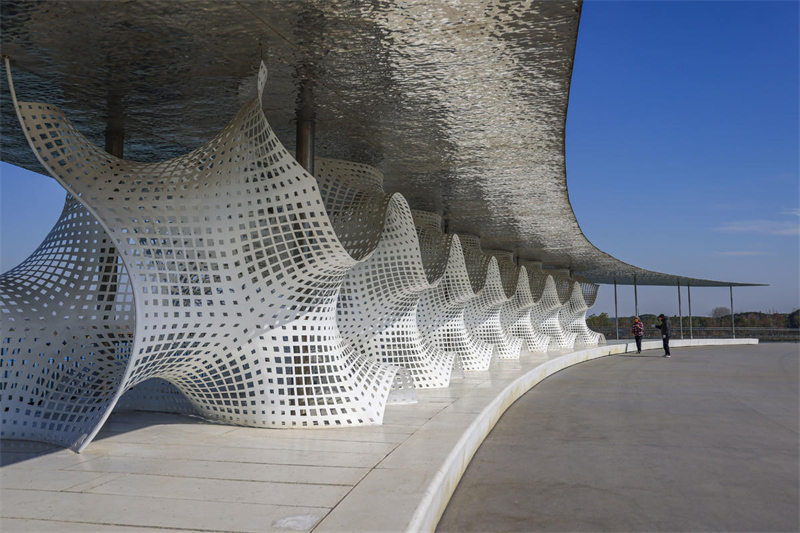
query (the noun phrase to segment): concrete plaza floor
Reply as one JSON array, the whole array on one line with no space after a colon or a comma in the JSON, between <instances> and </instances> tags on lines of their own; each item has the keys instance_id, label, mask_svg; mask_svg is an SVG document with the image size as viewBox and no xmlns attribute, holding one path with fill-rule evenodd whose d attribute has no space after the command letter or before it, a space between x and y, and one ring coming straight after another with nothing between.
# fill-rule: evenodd
<instances>
[{"instance_id":1,"label":"concrete plaza floor","mask_svg":"<svg viewBox=\"0 0 800 533\"><path fill-rule=\"evenodd\" d=\"M417 405L388 405L383 426L346 428L276 430L222 425L184 416L143 412L113 412L96 439L80 454L46 444L0 440L0 530L4 532L159 532L177 531L234 532L293 531L404 531L440 464L478 413L509 383L561 354L551 354L499 362L486 372L468 372L465 378L454 380L449 388L420 390Z\"/></svg>"},{"instance_id":2,"label":"concrete plaza floor","mask_svg":"<svg viewBox=\"0 0 800 533\"><path fill-rule=\"evenodd\" d=\"M763 344L756 346L693 347L673 350L672 359L660 358L661 350L599 358L564 370L536 386L509 408L475 454L439 523L438 532L575 531L727 531L770 532L799 530L798 455L800 407L798 392L799 344Z\"/></svg>"},{"instance_id":3,"label":"concrete plaza floor","mask_svg":"<svg viewBox=\"0 0 800 533\"><path fill-rule=\"evenodd\" d=\"M185 531L226 532L307 531L319 532L433 531L469 461L506 409L538 382L574 364L634 350L632 344L612 344L563 353L540 354L496 362L487 372L469 372L446 388L418 390L418 404L388 406L383 426L346 428L273 430L216 424L177 415L141 412L114 412L96 439L80 454L39 443L0 441L0 530L4 532L146 532ZM742 349L757 349L752 340L695 340L675 341L681 345L752 343ZM645 345L656 349L660 340Z\"/></svg>"}]
</instances>

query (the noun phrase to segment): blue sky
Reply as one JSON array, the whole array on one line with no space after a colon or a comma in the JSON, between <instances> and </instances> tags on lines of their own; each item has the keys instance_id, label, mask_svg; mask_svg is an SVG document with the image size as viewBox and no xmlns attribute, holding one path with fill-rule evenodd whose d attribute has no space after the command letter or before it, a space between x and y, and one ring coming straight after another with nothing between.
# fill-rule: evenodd
<instances>
[{"instance_id":1,"label":"blue sky","mask_svg":"<svg viewBox=\"0 0 800 533\"><path fill-rule=\"evenodd\" d=\"M792 311L800 306L799 264L800 196L798 169L798 95L800 3L794 2L614 2L590 0L584 3L571 88L566 140L567 172L571 202L583 231L594 244L622 260L645 268L689 276L734 281L769 283L771 287L734 289L735 309ZM677 313L677 289L642 287L639 291L639 311ZM730 305L728 289L697 288L692 291L693 314L704 314L714 307ZM593 312L613 312L613 289L603 286ZM621 316L633 314L633 290L627 286L619 290Z\"/></svg>"},{"instance_id":2,"label":"blue sky","mask_svg":"<svg viewBox=\"0 0 800 533\"><path fill-rule=\"evenodd\" d=\"M735 289L736 310L790 311L800 307L800 217L799 134L800 11L798 2L586 1L583 7L568 113L566 152L570 198L582 229L595 245L623 260L641 267L688 276L747 282L769 283L771 287ZM0 271L13 267L33 251L57 220L65 195L52 179L0 163ZM676 288L640 287L640 312L678 313ZM729 306L728 289L693 289L693 314L703 315L716 306ZM605 285L592 312L613 312L613 290ZM633 288L620 287L620 315L633 314Z\"/></svg>"}]
</instances>

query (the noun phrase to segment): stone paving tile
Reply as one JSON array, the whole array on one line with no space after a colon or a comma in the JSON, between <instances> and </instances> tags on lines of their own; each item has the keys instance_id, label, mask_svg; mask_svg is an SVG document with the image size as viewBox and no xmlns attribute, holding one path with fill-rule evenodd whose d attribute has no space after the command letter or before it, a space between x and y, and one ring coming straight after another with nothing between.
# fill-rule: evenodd
<instances>
[{"instance_id":1,"label":"stone paving tile","mask_svg":"<svg viewBox=\"0 0 800 533\"><path fill-rule=\"evenodd\" d=\"M429 484L434 471L427 469L408 468L408 464L403 470L376 470L363 482L358 485L347 499L334 509L314 531L314 533L347 532L363 531L370 532L390 532L405 531L422 495ZM380 514L376 513L375 509L380 509Z\"/></svg>"},{"instance_id":2,"label":"stone paving tile","mask_svg":"<svg viewBox=\"0 0 800 533\"><path fill-rule=\"evenodd\" d=\"M331 452L323 453L293 450L275 450L259 448L233 448L217 446L171 445L151 444L111 443L107 441L98 441L90 444L81 456L87 460L93 455L109 455L148 458L185 459L271 464L319 466L370 467L385 457L385 453L361 453Z\"/></svg>"},{"instance_id":3,"label":"stone paving tile","mask_svg":"<svg viewBox=\"0 0 800 533\"><path fill-rule=\"evenodd\" d=\"M2 511L6 518L34 519L125 526L191 529L202 531L215 531L260 533L271 528L272 524L290 517L311 516L318 520L328 513L327 509L303 507L296 507L230 502L204 502L200 504L192 500L98 494L4 489L0 492L3 504ZM304 530L310 530L312 524Z\"/></svg>"},{"instance_id":4,"label":"stone paving tile","mask_svg":"<svg viewBox=\"0 0 800 533\"><path fill-rule=\"evenodd\" d=\"M158 527L150 528L119 526L107 524L94 524L83 522L69 522L46 520L35 520L0 518L0 531L12 533L189 533L201 530L171 529Z\"/></svg>"},{"instance_id":5,"label":"stone paving tile","mask_svg":"<svg viewBox=\"0 0 800 533\"><path fill-rule=\"evenodd\" d=\"M313 507L332 508L351 490L352 486L338 485L304 484L197 478L129 474L84 491L89 493L167 499L195 500L205 502L231 502L291 506L301 504L305 507Z\"/></svg>"},{"instance_id":6,"label":"stone paving tile","mask_svg":"<svg viewBox=\"0 0 800 533\"><path fill-rule=\"evenodd\" d=\"M40 490L63 491L75 486L84 484L100 477L102 473L73 471L12 468L0 469L0 487L7 489Z\"/></svg>"},{"instance_id":7,"label":"stone paving tile","mask_svg":"<svg viewBox=\"0 0 800 533\"><path fill-rule=\"evenodd\" d=\"M100 456L68 468L76 470L90 472L105 472L125 474L145 474L178 477L272 482L279 483L299 483L339 485L355 485L369 470L365 468L310 466L224 462L199 460Z\"/></svg>"}]
</instances>

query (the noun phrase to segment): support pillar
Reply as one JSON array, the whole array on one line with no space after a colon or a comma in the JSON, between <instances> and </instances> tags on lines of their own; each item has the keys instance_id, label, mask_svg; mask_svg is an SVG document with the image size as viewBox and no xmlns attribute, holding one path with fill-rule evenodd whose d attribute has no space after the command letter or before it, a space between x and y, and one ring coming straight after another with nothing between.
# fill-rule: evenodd
<instances>
[{"instance_id":1,"label":"support pillar","mask_svg":"<svg viewBox=\"0 0 800 533\"><path fill-rule=\"evenodd\" d=\"M732 338L736 339L735 338L735 316L734 307L733 290L733 286L731 285L729 286L730 290L731 312L731 316Z\"/></svg>"},{"instance_id":2,"label":"support pillar","mask_svg":"<svg viewBox=\"0 0 800 533\"><path fill-rule=\"evenodd\" d=\"M301 84L296 117L297 122L296 137L296 159L309 174L314 175L314 164L315 118L313 100L313 89L311 80L305 79Z\"/></svg>"},{"instance_id":3,"label":"support pillar","mask_svg":"<svg viewBox=\"0 0 800 533\"><path fill-rule=\"evenodd\" d=\"M679 318L680 330L680 334L682 340L684 337L683 330L682 313L680 283L679 277L677 280L678 296Z\"/></svg>"},{"instance_id":4,"label":"support pillar","mask_svg":"<svg viewBox=\"0 0 800 533\"><path fill-rule=\"evenodd\" d=\"M690 283L687 282L688 307L689 319L689 329L690 339L693 339L692 311L691 308L691 288Z\"/></svg>"},{"instance_id":5,"label":"support pillar","mask_svg":"<svg viewBox=\"0 0 800 533\"><path fill-rule=\"evenodd\" d=\"M618 313L618 309L617 286L617 282L615 278L614 283L614 288L615 310L615 324L616 336L616 340L619 341L619 330Z\"/></svg>"},{"instance_id":6,"label":"support pillar","mask_svg":"<svg viewBox=\"0 0 800 533\"><path fill-rule=\"evenodd\" d=\"M108 96L108 105L105 135L105 151L114 156L121 159L123 158L125 133L124 115L121 102L121 96L115 92L110 92Z\"/></svg>"},{"instance_id":7,"label":"support pillar","mask_svg":"<svg viewBox=\"0 0 800 533\"><path fill-rule=\"evenodd\" d=\"M124 150L125 132L124 115L121 95L117 92L109 92L105 137L105 151L119 159L123 158ZM102 283L108 283L111 291L116 293L119 280L117 263L118 263L117 250L111 245L105 249L105 256L100 260L101 278Z\"/></svg>"}]
</instances>

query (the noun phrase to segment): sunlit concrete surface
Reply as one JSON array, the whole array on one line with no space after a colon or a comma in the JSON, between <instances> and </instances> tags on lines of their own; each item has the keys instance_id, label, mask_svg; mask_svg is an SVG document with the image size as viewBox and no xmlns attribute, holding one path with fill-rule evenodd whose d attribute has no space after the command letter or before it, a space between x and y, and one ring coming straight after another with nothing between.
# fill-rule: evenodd
<instances>
[{"instance_id":1,"label":"sunlit concrete surface","mask_svg":"<svg viewBox=\"0 0 800 533\"><path fill-rule=\"evenodd\" d=\"M673 350L672 359L660 358L661 351L615 356L585 363L556 374L526 394L507 411L475 455L436 529L442 532L484 531L798 531L798 366L800 346L796 344L762 344L758 346L697 347Z\"/></svg>"},{"instance_id":2,"label":"sunlit concrete surface","mask_svg":"<svg viewBox=\"0 0 800 533\"><path fill-rule=\"evenodd\" d=\"M467 372L465 378L452 380L449 388L418 390L418 404L388 406L382 426L352 428L276 430L221 425L183 416L142 412L114 412L98 436L81 454L43 444L8 441L2 443L0 478L0 529L5 533L21 531L208 531L245 532L268 531L431 531L476 449L509 405L544 378L575 363L635 349L632 344L619 344L568 353L501 361L485 372ZM753 343L752 339L709 341ZM645 347L655 347L661 341L646 341ZM685 350L675 349L675 361Z\"/></svg>"}]
</instances>

